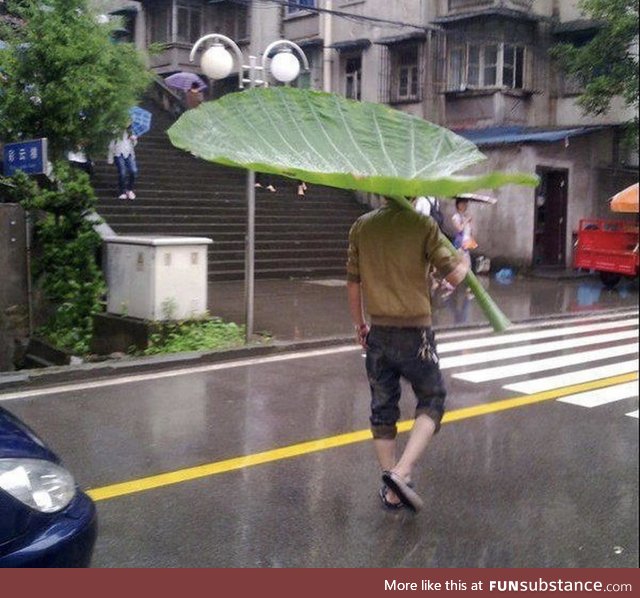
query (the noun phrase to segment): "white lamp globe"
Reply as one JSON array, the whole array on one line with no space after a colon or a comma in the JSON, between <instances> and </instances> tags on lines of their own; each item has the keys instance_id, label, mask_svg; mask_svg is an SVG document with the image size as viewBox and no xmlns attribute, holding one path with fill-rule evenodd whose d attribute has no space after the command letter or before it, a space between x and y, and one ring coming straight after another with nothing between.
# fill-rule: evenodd
<instances>
[{"instance_id":1,"label":"white lamp globe","mask_svg":"<svg viewBox=\"0 0 640 598\"><path fill-rule=\"evenodd\" d=\"M233 58L229 51L220 44L215 44L208 48L204 53L201 59L201 67L204 74L210 78L216 80L223 79L229 76L233 69Z\"/></svg>"},{"instance_id":2,"label":"white lamp globe","mask_svg":"<svg viewBox=\"0 0 640 598\"><path fill-rule=\"evenodd\" d=\"M298 75L300 71L300 64L296 56L289 50L278 52L271 60L270 67L272 75L279 81L285 83L293 81Z\"/></svg>"}]
</instances>

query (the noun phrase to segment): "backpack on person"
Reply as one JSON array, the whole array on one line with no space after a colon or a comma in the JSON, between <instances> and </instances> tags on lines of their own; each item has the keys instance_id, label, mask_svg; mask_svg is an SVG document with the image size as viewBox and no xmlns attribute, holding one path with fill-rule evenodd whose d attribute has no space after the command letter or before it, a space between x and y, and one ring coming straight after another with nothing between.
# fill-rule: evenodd
<instances>
[{"instance_id":1,"label":"backpack on person","mask_svg":"<svg viewBox=\"0 0 640 598\"><path fill-rule=\"evenodd\" d=\"M435 197L429 196L419 196L414 201L414 207L418 213L431 217L436 223L443 234L453 243L454 236L445 224L445 219L441 209L439 200Z\"/></svg>"},{"instance_id":2,"label":"backpack on person","mask_svg":"<svg viewBox=\"0 0 640 598\"><path fill-rule=\"evenodd\" d=\"M428 196L426 199L430 207L429 216L437 223L440 230L444 232L443 228L444 222L444 216L441 210L439 200L435 197Z\"/></svg>"}]
</instances>

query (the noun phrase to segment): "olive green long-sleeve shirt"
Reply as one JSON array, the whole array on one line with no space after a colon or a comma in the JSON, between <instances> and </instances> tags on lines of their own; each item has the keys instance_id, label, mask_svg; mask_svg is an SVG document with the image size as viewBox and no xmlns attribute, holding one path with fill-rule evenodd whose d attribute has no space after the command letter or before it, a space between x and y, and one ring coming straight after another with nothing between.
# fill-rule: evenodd
<instances>
[{"instance_id":1,"label":"olive green long-sleeve shirt","mask_svg":"<svg viewBox=\"0 0 640 598\"><path fill-rule=\"evenodd\" d=\"M436 223L430 218L391 203L361 216L352 226L349 235L349 245L347 267L347 281L361 283L366 305L372 324L402 327L431 327L431 306L427 270L432 264L444 278L460 263L460 258L444 245L444 238Z\"/></svg>"}]
</instances>

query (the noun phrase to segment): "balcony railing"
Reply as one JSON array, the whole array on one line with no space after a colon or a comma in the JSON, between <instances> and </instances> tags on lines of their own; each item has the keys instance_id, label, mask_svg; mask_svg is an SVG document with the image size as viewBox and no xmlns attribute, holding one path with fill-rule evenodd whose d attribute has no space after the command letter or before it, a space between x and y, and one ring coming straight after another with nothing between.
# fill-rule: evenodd
<instances>
[{"instance_id":1,"label":"balcony railing","mask_svg":"<svg viewBox=\"0 0 640 598\"><path fill-rule=\"evenodd\" d=\"M528 10L532 8L534 0L448 0L448 8L449 12L462 12L478 10L480 9L494 7L509 8L517 10Z\"/></svg>"}]
</instances>

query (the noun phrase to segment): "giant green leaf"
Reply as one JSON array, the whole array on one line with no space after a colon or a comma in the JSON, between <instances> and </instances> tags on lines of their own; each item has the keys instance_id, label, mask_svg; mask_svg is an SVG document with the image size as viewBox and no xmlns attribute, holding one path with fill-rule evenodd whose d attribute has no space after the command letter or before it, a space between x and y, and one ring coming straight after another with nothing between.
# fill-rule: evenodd
<instances>
[{"instance_id":1,"label":"giant green leaf","mask_svg":"<svg viewBox=\"0 0 640 598\"><path fill-rule=\"evenodd\" d=\"M304 180L316 184L375 193L391 197L434 195L444 197L509 184L537 185L537 177L522 173L491 173L478 176L462 176L455 173L486 158L474 144L449 130L403 112L380 104L347 100L335 94L285 87L255 89L227 95L217 101L205 103L195 110L187 111L167 132L174 145L208 161Z\"/></svg>"},{"instance_id":2,"label":"giant green leaf","mask_svg":"<svg viewBox=\"0 0 640 598\"><path fill-rule=\"evenodd\" d=\"M208 161L288 177L322 185L374 193L392 198L409 209L413 209L406 198L422 195L449 197L481 189L495 188L506 184L537 185L537 176L528 174L495 172L476 176L455 175L460 170L486 159L474 144L449 130L408 114L380 104L347 100L334 94L284 87L258 88L229 95L186 112L167 132L174 145ZM486 293L473 273L469 272L466 281L496 331L508 328L509 321Z\"/></svg>"}]
</instances>

